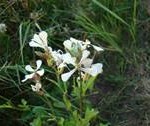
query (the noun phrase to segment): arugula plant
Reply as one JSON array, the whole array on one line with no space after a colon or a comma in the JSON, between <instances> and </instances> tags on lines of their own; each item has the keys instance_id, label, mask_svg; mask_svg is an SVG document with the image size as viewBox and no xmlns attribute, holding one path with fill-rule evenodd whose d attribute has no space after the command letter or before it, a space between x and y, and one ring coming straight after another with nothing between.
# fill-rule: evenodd
<instances>
[{"instance_id":1,"label":"arugula plant","mask_svg":"<svg viewBox=\"0 0 150 126\"><path fill-rule=\"evenodd\" d=\"M103 48L93 44L88 40L82 41L71 37L71 38L63 42L64 48L65 51L52 49L48 44L48 38L47 40L48 35L46 31L42 31L38 34L34 34L33 39L29 42L29 46L37 49L40 48L40 51L34 51L36 55L41 58L36 61L36 67L29 65L25 66L26 73L25 77L21 82L29 81L34 83L34 86L32 83L31 86L32 90L38 95L48 104L46 108L45 105L38 107L33 107L32 111L35 117L31 123L30 122L31 126L39 126L44 125L45 122L52 124L50 125L69 126L90 126L94 121L99 112L96 109L92 108L91 104L88 99L88 93L92 92L94 81L98 75L102 73L103 69L103 63L94 63L94 58L96 54L104 50ZM49 85L55 84L54 91L55 89L55 93L49 91L45 88L44 88L46 84L42 81L47 78L51 82ZM46 71L42 64L43 62L51 72L53 74L48 76L47 70ZM43 76L47 76L45 79Z\"/></svg>"}]
</instances>

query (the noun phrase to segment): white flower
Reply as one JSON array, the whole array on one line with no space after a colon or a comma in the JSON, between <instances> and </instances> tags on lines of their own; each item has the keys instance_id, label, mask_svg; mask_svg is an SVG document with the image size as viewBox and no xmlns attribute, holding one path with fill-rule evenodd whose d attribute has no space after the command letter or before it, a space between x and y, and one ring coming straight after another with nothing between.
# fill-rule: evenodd
<instances>
[{"instance_id":1,"label":"white flower","mask_svg":"<svg viewBox=\"0 0 150 126\"><path fill-rule=\"evenodd\" d=\"M26 65L25 69L27 69L25 70L31 72L31 74L29 74L25 75L25 79L22 80L22 82L24 82L29 79L31 79L36 75L43 76L44 74L44 69L40 69L41 65L42 65L42 61L41 60L37 60L36 63L36 67L37 65L36 69L33 69L30 65Z\"/></svg>"},{"instance_id":2,"label":"white flower","mask_svg":"<svg viewBox=\"0 0 150 126\"><path fill-rule=\"evenodd\" d=\"M36 82L36 84L35 85L31 85L32 90L36 92L39 92L42 87L41 83L40 82Z\"/></svg>"},{"instance_id":3,"label":"white flower","mask_svg":"<svg viewBox=\"0 0 150 126\"><path fill-rule=\"evenodd\" d=\"M42 48L46 51L52 51L51 47L48 47L48 43L47 38L48 36L46 32L44 31L42 31L38 34L34 34L33 39L29 42L29 46L32 47L38 47Z\"/></svg>"},{"instance_id":4,"label":"white flower","mask_svg":"<svg viewBox=\"0 0 150 126\"><path fill-rule=\"evenodd\" d=\"M76 58L74 58L69 54L71 53L67 53L63 54L61 50L57 50L59 51L54 51L51 53L53 58L54 58L54 62L55 61L58 68L62 68L66 66L68 65L66 64L70 64L75 65Z\"/></svg>"},{"instance_id":5,"label":"white flower","mask_svg":"<svg viewBox=\"0 0 150 126\"><path fill-rule=\"evenodd\" d=\"M0 23L0 32L3 33L7 31L7 27L4 23Z\"/></svg>"},{"instance_id":6,"label":"white flower","mask_svg":"<svg viewBox=\"0 0 150 126\"><path fill-rule=\"evenodd\" d=\"M91 44L91 43L87 38L85 42L80 40L78 40L74 38L71 37L70 40L63 41L65 42L63 43L66 49L72 52L73 50L73 53L78 51L81 50L81 51L85 50L89 47L91 46L97 51L103 51L104 49L95 45Z\"/></svg>"},{"instance_id":7,"label":"white flower","mask_svg":"<svg viewBox=\"0 0 150 126\"><path fill-rule=\"evenodd\" d=\"M85 66L87 66L90 65L92 63L92 60L90 60L89 58L87 59L87 57L90 55L90 52L86 50L85 50L82 52L82 56L80 62L74 65L75 67L74 69L69 72L68 72L61 75L61 77L62 79L65 83L72 76L72 74L74 74L75 71L78 69L78 67L80 67L81 65L84 65L83 63L84 63L84 60L86 64L85 64ZM88 59L89 61L87 61ZM70 59L71 60L71 59ZM87 62L86 61L87 61Z\"/></svg>"},{"instance_id":8,"label":"white flower","mask_svg":"<svg viewBox=\"0 0 150 126\"><path fill-rule=\"evenodd\" d=\"M82 55L81 59L79 63L75 65L75 68L69 72L65 73L61 75L62 80L65 82L74 74L76 70L82 71L89 74L89 75L94 76L99 75L97 74L102 73L102 65L101 63L93 64L92 65L93 60L87 57L90 55L90 52L86 50L85 49L82 53Z\"/></svg>"}]
</instances>

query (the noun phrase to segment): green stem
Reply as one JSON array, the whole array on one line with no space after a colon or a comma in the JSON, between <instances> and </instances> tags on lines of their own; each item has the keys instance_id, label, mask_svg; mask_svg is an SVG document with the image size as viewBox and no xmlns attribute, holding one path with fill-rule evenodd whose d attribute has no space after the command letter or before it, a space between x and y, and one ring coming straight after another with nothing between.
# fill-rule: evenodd
<instances>
[{"instance_id":1,"label":"green stem","mask_svg":"<svg viewBox=\"0 0 150 126\"><path fill-rule=\"evenodd\" d=\"M83 98L82 93L83 95L82 85L81 76L81 72L79 73L80 75L80 114L82 117L83 105Z\"/></svg>"},{"instance_id":2,"label":"green stem","mask_svg":"<svg viewBox=\"0 0 150 126\"><path fill-rule=\"evenodd\" d=\"M57 77L58 85L61 85L62 83L61 79L60 79L60 75L57 70L55 69L55 72L56 72L56 77ZM61 90L63 93L67 91L66 83L65 82L63 82L63 85L64 87L63 88L61 86L59 86ZM64 89L63 89L64 88Z\"/></svg>"}]
</instances>

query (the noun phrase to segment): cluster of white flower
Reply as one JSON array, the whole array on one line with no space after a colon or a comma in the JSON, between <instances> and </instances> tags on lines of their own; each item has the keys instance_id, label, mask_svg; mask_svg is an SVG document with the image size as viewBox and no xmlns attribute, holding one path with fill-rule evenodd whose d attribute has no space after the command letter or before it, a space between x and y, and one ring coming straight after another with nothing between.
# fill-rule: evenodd
<instances>
[{"instance_id":1,"label":"cluster of white flower","mask_svg":"<svg viewBox=\"0 0 150 126\"><path fill-rule=\"evenodd\" d=\"M33 37L33 38L29 44L30 47L38 47L43 49L44 51L43 55L44 54L48 55L44 57L47 61L48 62L53 62L49 64L54 64L51 66L56 66L57 70L60 71L61 78L64 82L68 81L71 76L77 71L81 73L83 75L87 74L92 76L96 76L101 73L102 73L102 69L103 65L100 63L93 64L93 58L89 58L90 54L90 51L87 49L91 47L96 51L103 51L103 48L97 46L92 44L91 43L89 40L83 41L78 40L73 38L71 38L68 40L64 41L63 46L64 44L65 50L66 52L64 53L60 50L51 50L53 49L49 46L48 45L47 34L45 31L41 31L39 34L35 34ZM37 60L36 63L37 67L38 68L34 69L29 65L26 66L25 69L30 72L31 72L31 74L25 75L25 79L21 81L24 82L29 79L31 79L35 81L36 83L35 85L31 85L33 91L37 91L38 92L42 86L41 85L39 77L44 75L44 69L40 69L42 62L41 60ZM69 70L69 72L65 73L63 72L65 68ZM74 69L71 69L70 71L70 67Z\"/></svg>"}]
</instances>

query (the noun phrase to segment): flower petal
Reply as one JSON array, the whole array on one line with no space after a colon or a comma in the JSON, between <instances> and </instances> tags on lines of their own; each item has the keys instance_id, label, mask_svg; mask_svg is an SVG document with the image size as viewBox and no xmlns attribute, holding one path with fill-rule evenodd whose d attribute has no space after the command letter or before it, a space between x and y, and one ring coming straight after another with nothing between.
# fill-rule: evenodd
<instances>
[{"instance_id":1,"label":"flower petal","mask_svg":"<svg viewBox=\"0 0 150 126\"><path fill-rule=\"evenodd\" d=\"M63 42L64 47L69 50L72 48L72 41L68 40L67 40Z\"/></svg>"},{"instance_id":2,"label":"flower petal","mask_svg":"<svg viewBox=\"0 0 150 126\"><path fill-rule=\"evenodd\" d=\"M92 68L81 68L81 70L85 72L86 73L87 73L92 76L95 76L101 73L102 73L103 70L102 69L103 65L100 63L96 63L98 64L94 64L90 67Z\"/></svg>"},{"instance_id":3,"label":"flower petal","mask_svg":"<svg viewBox=\"0 0 150 126\"><path fill-rule=\"evenodd\" d=\"M66 54L62 54L62 58L63 62L67 64L71 64L75 66L75 62L76 58L73 57L69 54L71 53L64 53Z\"/></svg>"},{"instance_id":4,"label":"flower petal","mask_svg":"<svg viewBox=\"0 0 150 126\"><path fill-rule=\"evenodd\" d=\"M33 38L29 44L31 47L39 47L45 49L47 48L44 48L48 46L47 43L47 33L44 31L40 32L39 35L35 34L34 34Z\"/></svg>"},{"instance_id":5,"label":"flower petal","mask_svg":"<svg viewBox=\"0 0 150 126\"><path fill-rule=\"evenodd\" d=\"M86 50L83 50L82 55L80 62L82 64L83 61L90 55L90 51Z\"/></svg>"},{"instance_id":6,"label":"flower petal","mask_svg":"<svg viewBox=\"0 0 150 126\"><path fill-rule=\"evenodd\" d=\"M68 81L71 76L76 70L76 68L74 69L69 72L65 73L61 75L61 79L65 82Z\"/></svg>"},{"instance_id":7,"label":"flower petal","mask_svg":"<svg viewBox=\"0 0 150 126\"><path fill-rule=\"evenodd\" d=\"M30 65L26 65L25 68L26 70L30 72L34 72L35 71Z\"/></svg>"},{"instance_id":8,"label":"flower petal","mask_svg":"<svg viewBox=\"0 0 150 126\"><path fill-rule=\"evenodd\" d=\"M79 40L76 39L71 37L70 40L73 44L71 45L75 44L75 48L79 49L77 48L82 49L85 47L81 44L85 43L83 41Z\"/></svg>"},{"instance_id":9,"label":"flower petal","mask_svg":"<svg viewBox=\"0 0 150 126\"><path fill-rule=\"evenodd\" d=\"M87 58L84 60L83 60L81 64L86 68L91 66L93 61L93 59Z\"/></svg>"},{"instance_id":10,"label":"flower petal","mask_svg":"<svg viewBox=\"0 0 150 126\"><path fill-rule=\"evenodd\" d=\"M44 69L42 69L36 72L39 76L43 76L44 74Z\"/></svg>"},{"instance_id":11,"label":"flower petal","mask_svg":"<svg viewBox=\"0 0 150 126\"><path fill-rule=\"evenodd\" d=\"M35 69L37 70L41 67L42 63L42 60L37 60L36 63L37 68Z\"/></svg>"},{"instance_id":12,"label":"flower petal","mask_svg":"<svg viewBox=\"0 0 150 126\"><path fill-rule=\"evenodd\" d=\"M84 44L89 45L92 43L87 39L86 40L84 43Z\"/></svg>"},{"instance_id":13,"label":"flower petal","mask_svg":"<svg viewBox=\"0 0 150 126\"><path fill-rule=\"evenodd\" d=\"M71 37L70 40L71 41L76 44L82 45L83 41L75 39L76 38Z\"/></svg>"},{"instance_id":14,"label":"flower petal","mask_svg":"<svg viewBox=\"0 0 150 126\"><path fill-rule=\"evenodd\" d=\"M37 91L36 86L35 85L31 85L32 90L35 92Z\"/></svg>"},{"instance_id":15,"label":"flower petal","mask_svg":"<svg viewBox=\"0 0 150 126\"><path fill-rule=\"evenodd\" d=\"M62 68L66 67L66 64L64 63L62 63L58 65L58 68Z\"/></svg>"},{"instance_id":16,"label":"flower petal","mask_svg":"<svg viewBox=\"0 0 150 126\"><path fill-rule=\"evenodd\" d=\"M92 45L95 50L98 51L104 51L104 49L100 47L93 45Z\"/></svg>"},{"instance_id":17,"label":"flower petal","mask_svg":"<svg viewBox=\"0 0 150 126\"><path fill-rule=\"evenodd\" d=\"M24 82L28 80L29 79L25 77L26 78L20 81L23 82Z\"/></svg>"},{"instance_id":18,"label":"flower petal","mask_svg":"<svg viewBox=\"0 0 150 126\"><path fill-rule=\"evenodd\" d=\"M40 44L32 40L32 41L29 42L29 46L32 47L38 47L42 48L44 47Z\"/></svg>"},{"instance_id":19,"label":"flower petal","mask_svg":"<svg viewBox=\"0 0 150 126\"><path fill-rule=\"evenodd\" d=\"M40 37L38 36L40 35L34 34L32 41L33 41L41 45L42 47L43 43Z\"/></svg>"},{"instance_id":20,"label":"flower petal","mask_svg":"<svg viewBox=\"0 0 150 126\"><path fill-rule=\"evenodd\" d=\"M62 60L62 56L59 51L52 51L51 56L52 54L53 59L56 63L57 67L58 66L63 62Z\"/></svg>"},{"instance_id":21,"label":"flower petal","mask_svg":"<svg viewBox=\"0 0 150 126\"><path fill-rule=\"evenodd\" d=\"M52 53L52 49L49 45L48 48L49 53Z\"/></svg>"},{"instance_id":22,"label":"flower petal","mask_svg":"<svg viewBox=\"0 0 150 126\"><path fill-rule=\"evenodd\" d=\"M32 79L35 74L36 73L32 73L32 74L25 75L25 79L22 80L22 82L24 82L28 80L28 79Z\"/></svg>"},{"instance_id":23,"label":"flower petal","mask_svg":"<svg viewBox=\"0 0 150 126\"><path fill-rule=\"evenodd\" d=\"M42 44L45 46L48 46L47 42L47 38L48 36L46 32L45 31L41 31L39 34L40 39L42 40Z\"/></svg>"}]
</instances>

